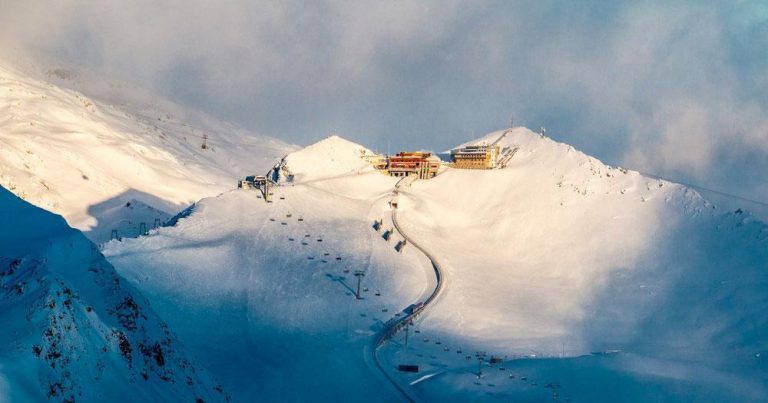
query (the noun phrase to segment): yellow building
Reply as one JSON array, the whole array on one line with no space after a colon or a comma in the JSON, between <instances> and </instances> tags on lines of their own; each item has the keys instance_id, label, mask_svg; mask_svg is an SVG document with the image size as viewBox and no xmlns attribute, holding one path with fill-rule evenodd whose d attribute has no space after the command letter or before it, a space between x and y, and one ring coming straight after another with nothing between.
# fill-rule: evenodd
<instances>
[{"instance_id":1,"label":"yellow building","mask_svg":"<svg viewBox=\"0 0 768 403\"><path fill-rule=\"evenodd\" d=\"M500 151L498 145L472 145L457 149L451 150L451 155L455 168L464 169L493 169L496 165Z\"/></svg>"}]
</instances>

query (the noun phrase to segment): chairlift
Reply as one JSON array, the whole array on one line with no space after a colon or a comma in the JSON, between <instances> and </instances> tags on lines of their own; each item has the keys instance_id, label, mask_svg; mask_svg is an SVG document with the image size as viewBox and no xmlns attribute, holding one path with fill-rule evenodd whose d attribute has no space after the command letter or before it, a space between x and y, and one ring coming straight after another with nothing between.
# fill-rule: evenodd
<instances>
[{"instance_id":1,"label":"chairlift","mask_svg":"<svg viewBox=\"0 0 768 403\"><path fill-rule=\"evenodd\" d=\"M294 241L294 238L290 237L287 239L290 241Z\"/></svg>"},{"instance_id":2,"label":"chairlift","mask_svg":"<svg viewBox=\"0 0 768 403\"><path fill-rule=\"evenodd\" d=\"M327 256L329 256L329 254L330 253L326 252L322 255Z\"/></svg>"},{"instance_id":3,"label":"chairlift","mask_svg":"<svg viewBox=\"0 0 768 403\"><path fill-rule=\"evenodd\" d=\"M299 220L300 222L305 220L302 218L298 218L298 222Z\"/></svg>"},{"instance_id":4,"label":"chairlift","mask_svg":"<svg viewBox=\"0 0 768 403\"><path fill-rule=\"evenodd\" d=\"M337 255L336 260L340 260L339 261L343 259L339 256L338 257Z\"/></svg>"}]
</instances>

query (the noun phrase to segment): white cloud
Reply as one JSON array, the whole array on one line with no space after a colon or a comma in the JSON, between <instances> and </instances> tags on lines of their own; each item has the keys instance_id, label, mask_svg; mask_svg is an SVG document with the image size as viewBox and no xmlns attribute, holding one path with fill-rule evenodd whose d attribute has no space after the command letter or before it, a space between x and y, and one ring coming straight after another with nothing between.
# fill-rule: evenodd
<instances>
[{"instance_id":1,"label":"white cloud","mask_svg":"<svg viewBox=\"0 0 768 403\"><path fill-rule=\"evenodd\" d=\"M152 87L177 100L298 143L337 130L382 149L388 138L394 144L443 149L463 140L474 130L477 134L505 125L511 113L530 126L546 125L551 134L605 160L684 179L718 180L710 186L725 188L739 182L737 172L768 156L768 62L763 55L768 43L768 12L761 1L679 2L578 2L542 1L465 3L456 1L332 2L165 1L93 2L66 0L54 2L0 0L0 44L81 63L94 70ZM745 191L768 198L765 184Z\"/></svg>"}]
</instances>

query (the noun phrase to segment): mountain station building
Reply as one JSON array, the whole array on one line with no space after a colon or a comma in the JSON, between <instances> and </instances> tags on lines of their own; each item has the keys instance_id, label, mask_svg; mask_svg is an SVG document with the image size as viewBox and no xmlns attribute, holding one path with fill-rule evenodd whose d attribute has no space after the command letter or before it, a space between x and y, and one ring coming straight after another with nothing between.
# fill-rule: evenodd
<instances>
[{"instance_id":1,"label":"mountain station building","mask_svg":"<svg viewBox=\"0 0 768 403\"><path fill-rule=\"evenodd\" d=\"M439 158L428 152L401 152L388 158L387 170L390 176L401 177L412 175L416 175L421 179L430 179L437 175L441 162Z\"/></svg>"},{"instance_id":2,"label":"mountain station building","mask_svg":"<svg viewBox=\"0 0 768 403\"><path fill-rule=\"evenodd\" d=\"M451 156L455 168L464 169L493 169L496 165L500 150L497 144L491 145L470 145L457 149L451 150Z\"/></svg>"}]
</instances>

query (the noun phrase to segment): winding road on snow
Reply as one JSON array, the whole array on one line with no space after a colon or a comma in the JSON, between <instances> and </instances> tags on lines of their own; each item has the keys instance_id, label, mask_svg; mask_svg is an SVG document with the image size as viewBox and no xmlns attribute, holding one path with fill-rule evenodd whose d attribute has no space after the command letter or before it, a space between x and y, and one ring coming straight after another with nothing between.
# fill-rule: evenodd
<instances>
[{"instance_id":1,"label":"winding road on snow","mask_svg":"<svg viewBox=\"0 0 768 403\"><path fill-rule=\"evenodd\" d=\"M375 365L383 375L404 398L411 403L416 401L409 393L407 389L398 383L396 379L387 372L378 357L378 350L392 337L405 327L409 325L414 319L425 311L439 296L443 288L443 276L441 267L435 258L427 251L404 232L397 219L397 208L392 208L392 221L395 228L406 241L428 258L433 268L436 279L436 284L434 290L425 300L414 303L414 308L411 313L402 318L394 318L385 323L383 328L377 333L374 339L372 349L372 359ZM393 196L398 196L401 184L410 178L404 178L397 183L393 192Z\"/></svg>"}]
</instances>

